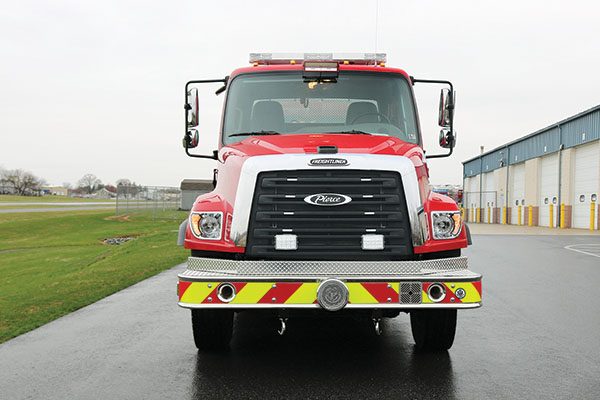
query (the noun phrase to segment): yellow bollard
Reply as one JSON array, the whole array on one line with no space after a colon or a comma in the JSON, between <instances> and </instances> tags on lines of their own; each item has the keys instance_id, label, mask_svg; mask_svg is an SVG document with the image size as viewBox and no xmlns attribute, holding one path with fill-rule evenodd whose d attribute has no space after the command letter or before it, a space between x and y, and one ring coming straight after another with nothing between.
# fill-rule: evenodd
<instances>
[{"instance_id":1,"label":"yellow bollard","mask_svg":"<svg viewBox=\"0 0 600 400\"><path fill-rule=\"evenodd\" d=\"M549 225L552 229L554 226L554 205L551 203L549 206Z\"/></svg>"},{"instance_id":2,"label":"yellow bollard","mask_svg":"<svg viewBox=\"0 0 600 400\"><path fill-rule=\"evenodd\" d=\"M528 206L528 226L533 226L533 208L530 204L530 206Z\"/></svg>"},{"instance_id":3,"label":"yellow bollard","mask_svg":"<svg viewBox=\"0 0 600 400\"><path fill-rule=\"evenodd\" d=\"M503 207L502 224L507 224L507 207Z\"/></svg>"},{"instance_id":4,"label":"yellow bollard","mask_svg":"<svg viewBox=\"0 0 600 400\"><path fill-rule=\"evenodd\" d=\"M592 201L590 205L590 230L594 230L595 228L595 213L596 203Z\"/></svg>"},{"instance_id":5,"label":"yellow bollard","mask_svg":"<svg viewBox=\"0 0 600 400\"><path fill-rule=\"evenodd\" d=\"M567 225L565 222L565 203L561 203L560 206L560 229L565 229L565 225L566 227Z\"/></svg>"},{"instance_id":6,"label":"yellow bollard","mask_svg":"<svg viewBox=\"0 0 600 400\"><path fill-rule=\"evenodd\" d=\"M476 222L481 222L480 218L481 216L481 209L482 208L478 207L476 209Z\"/></svg>"},{"instance_id":7,"label":"yellow bollard","mask_svg":"<svg viewBox=\"0 0 600 400\"><path fill-rule=\"evenodd\" d=\"M487 222L488 224L491 223L491 209L488 205L487 210Z\"/></svg>"},{"instance_id":8,"label":"yellow bollard","mask_svg":"<svg viewBox=\"0 0 600 400\"><path fill-rule=\"evenodd\" d=\"M518 207L518 225L521 226L522 224L522 207L520 204Z\"/></svg>"}]
</instances>

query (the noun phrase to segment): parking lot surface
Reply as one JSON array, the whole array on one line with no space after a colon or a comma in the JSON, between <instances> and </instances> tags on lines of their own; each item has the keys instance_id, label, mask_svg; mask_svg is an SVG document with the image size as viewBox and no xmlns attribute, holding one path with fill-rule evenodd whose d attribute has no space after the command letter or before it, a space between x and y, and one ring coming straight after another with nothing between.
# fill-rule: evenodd
<instances>
[{"instance_id":1,"label":"parking lot surface","mask_svg":"<svg viewBox=\"0 0 600 400\"><path fill-rule=\"evenodd\" d=\"M472 269L484 275L484 305L480 309L459 311L457 336L453 349L443 354L422 354L414 351L408 316L404 314L385 323L383 335L376 338L368 321L345 318L308 318L290 319L286 336L278 337L272 320L241 314L236 321L236 330L230 351L225 354L203 354L196 351L192 341L189 311L176 307L175 281L179 266L13 340L0 345L0 397L8 399L42 398L46 399L87 398L151 399L242 398L423 398L436 399L523 398L597 398L600 391L600 298L597 294L600 283L600 260L593 249L600 247L600 236L577 236L475 235L473 246L468 249Z\"/></svg>"}]
</instances>

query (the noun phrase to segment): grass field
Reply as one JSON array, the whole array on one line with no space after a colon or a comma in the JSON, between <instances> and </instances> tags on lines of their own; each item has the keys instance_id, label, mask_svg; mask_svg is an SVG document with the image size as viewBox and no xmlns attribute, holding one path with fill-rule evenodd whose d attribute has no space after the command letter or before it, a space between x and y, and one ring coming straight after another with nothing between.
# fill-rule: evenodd
<instances>
[{"instance_id":1,"label":"grass field","mask_svg":"<svg viewBox=\"0 0 600 400\"><path fill-rule=\"evenodd\" d=\"M117 218L111 211L78 211L66 212L0 214L0 343L109 295L185 260L188 253L176 244L178 224L187 216L185 212L169 212L169 219L155 219L152 214L139 214ZM101 243L105 238L133 235L135 239L120 245L108 245Z\"/></svg>"},{"instance_id":2,"label":"grass field","mask_svg":"<svg viewBox=\"0 0 600 400\"><path fill-rule=\"evenodd\" d=\"M76 198L65 196L45 195L47 196L30 196L8 195L0 195L0 205L4 202L10 203L14 202L33 203L58 203L81 202L103 202L114 203L114 200L106 199L82 198Z\"/></svg>"}]
</instances>

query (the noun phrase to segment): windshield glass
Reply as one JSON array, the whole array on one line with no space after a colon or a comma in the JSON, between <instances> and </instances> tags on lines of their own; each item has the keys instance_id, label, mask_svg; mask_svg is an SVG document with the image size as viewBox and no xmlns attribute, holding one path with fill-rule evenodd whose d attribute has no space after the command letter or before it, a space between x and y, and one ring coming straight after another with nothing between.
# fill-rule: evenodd
<instances>
[{"instance_id":1,"label":"windshield glass","mask_svg":"<svg viewBox=\"0 0 600 400\"><path fill-rule=\"evenodd\" d=\"M258 73L238 76L230 83L223 127L223 140L225 144L234 143L245 139L251 133L278 134L335 133L342 132L394 136L411 143L418 143L418 133L412 97L408 82L401 76L392 74L340 71L337 82L304 82L301 71L288 72Z\"/></svg>"}]
</instances>

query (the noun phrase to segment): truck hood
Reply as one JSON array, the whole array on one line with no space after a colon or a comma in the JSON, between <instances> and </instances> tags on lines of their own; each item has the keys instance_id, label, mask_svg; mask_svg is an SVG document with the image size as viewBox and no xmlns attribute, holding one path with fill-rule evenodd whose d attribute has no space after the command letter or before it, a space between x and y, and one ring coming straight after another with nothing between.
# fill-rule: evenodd
<instances>
[{"instance_id":1,"label":"truck hood","mask_svg":"<svg viewBox=\"0 0 600 400\"><path fill-rule=\"evenodd\" d=\"M220 152L223 159L233 156L245 157L263 155L301 153L316 154L318 146L336 146L339 153L352 153L398 155L406 156L411 159L415 157L421 162L423 158L423 151L417 144L408 143L394 137L387 136L352 134L307 134L303 135L282 135L250 137L240 142L223 147Z\"/></svg>"}]
</instances>

